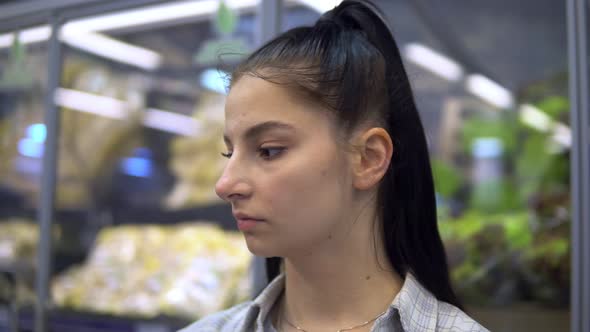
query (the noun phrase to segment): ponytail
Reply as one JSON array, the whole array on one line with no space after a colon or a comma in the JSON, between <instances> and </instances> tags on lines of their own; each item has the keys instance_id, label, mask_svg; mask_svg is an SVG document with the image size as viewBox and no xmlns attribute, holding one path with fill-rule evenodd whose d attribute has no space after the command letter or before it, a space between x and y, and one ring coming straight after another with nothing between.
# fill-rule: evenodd
<instances>
[{"instance_id":1,"label":"ponytail","mask_svg":"<svg viewBox=\"0 0 590 332\"><path fill-rule=\"evenodd\" d=\"M434 184L425 134L415 103L411 87L396 43L379 10L367 2L345 1L327 15L348 27L357 28L362 31L371 44L377 48L385 60L388 103L386 121L387 128L394 143L395 151L389 168L381 184L378 197L382 223L384 244L389 258L396 271L402 275L411 272L419 282L439 299L462 308L460 301L452 289L444 247L438 231Z\"/></svg>"}]
</instances>

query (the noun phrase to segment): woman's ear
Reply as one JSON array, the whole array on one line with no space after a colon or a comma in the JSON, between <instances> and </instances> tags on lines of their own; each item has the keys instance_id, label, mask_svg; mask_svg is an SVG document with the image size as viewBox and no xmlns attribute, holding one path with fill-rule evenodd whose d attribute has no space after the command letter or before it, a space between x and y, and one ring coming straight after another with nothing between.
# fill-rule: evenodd
<instances>
[{"instance_id":1,"label":"woman's ear","mask_svg":"<svg viewBox=\"0 0 590 332\"><path fill-rule=\"evenodd\" d=\"M391 160L393 152L393 144L390 136L385 129L377 127L373 127L359 134L356 138L354 143L355 149L355 156L353 160L353 184L356 189L361 190L368 190L378 184L388 170Z\"/></svg>"}]
</instances>

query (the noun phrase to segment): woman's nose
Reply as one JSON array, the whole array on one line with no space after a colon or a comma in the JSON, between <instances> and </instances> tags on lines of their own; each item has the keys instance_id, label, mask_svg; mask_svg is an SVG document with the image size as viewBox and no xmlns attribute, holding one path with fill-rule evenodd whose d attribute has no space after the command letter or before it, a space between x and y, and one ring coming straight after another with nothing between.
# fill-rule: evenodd
<instances>
[{"instance_id":1,"label":"woman's nose","mask_svg":"<svg viewBox=\"0 0 590 332\"><path fill-rule=\"evenodd\" d=\"M234 161L230 160L226 166L221 176L216 183L215 188L216 194L222 199L226 201L231 202L237 199L248 197L251 193L252 186L249 183L244 173L240 168L239 164Z\"/></svg>"}]
</instances>

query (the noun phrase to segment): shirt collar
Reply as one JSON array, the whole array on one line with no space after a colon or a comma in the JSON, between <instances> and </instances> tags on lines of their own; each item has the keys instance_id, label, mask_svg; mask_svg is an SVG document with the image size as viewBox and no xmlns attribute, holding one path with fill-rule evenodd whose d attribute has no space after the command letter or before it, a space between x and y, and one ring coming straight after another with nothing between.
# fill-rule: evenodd
<instances>
[{"instance_id":1,"label":"shirt collar","mask_svg":"<svg viewBox=\"0 0 590 332\"><path fill-rule=\"evenodd\" d=\"M285 274L280 274L257 296L249 310L248 317L256 317L256 322L259 327L263 327L269 313L277 300L284 290L285 278Z\"/></svg>"},{"instance_id":2,"label":"shirt collar","mask_svg":"<svg viewBox=\"0 0 590 332\"><path fill-rule=\"evenodd\" d=\"M436 327L438 308L438 301L431 293L420 284L412 274L408 272L403 285L400 291L394 299L390 307L398 311L404 331L424 331L422 330L434 331ZM269 284L253 302L253 304L250 308L247 316L256 320L258 326L262 328L270 311L278 298L284 290L285 274L280 274Z\"/></svg>"},{"instance_id":3,"label":"shirt collar","mask_svg":"<svg viewBox=\"0 0 590 332\"><path fill-rule=\"evenodd\" d=\"M399 311L401 321L404 331L422 331L426 330L431 331L435 330L438 317L438 299L422 286L412 274L408 272L402 288L393 301L391 306Z\"/></svg>"}]
</instances>

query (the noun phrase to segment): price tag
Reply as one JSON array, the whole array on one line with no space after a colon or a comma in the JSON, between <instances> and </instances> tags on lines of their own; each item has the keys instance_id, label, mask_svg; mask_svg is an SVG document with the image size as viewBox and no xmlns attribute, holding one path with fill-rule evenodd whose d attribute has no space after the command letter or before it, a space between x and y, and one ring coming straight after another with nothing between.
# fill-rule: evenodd
<instances>
[{"instance_id":1,"label":"price tag","mask_svg":"<svg viewBox=\"0 0 590 332\"><path fill-rule=\"evenodd\" d=\"M137 332L173 332L170 328L162 324L156 323L136 323L134 331Z\"/></svg>"}]
</instances>

